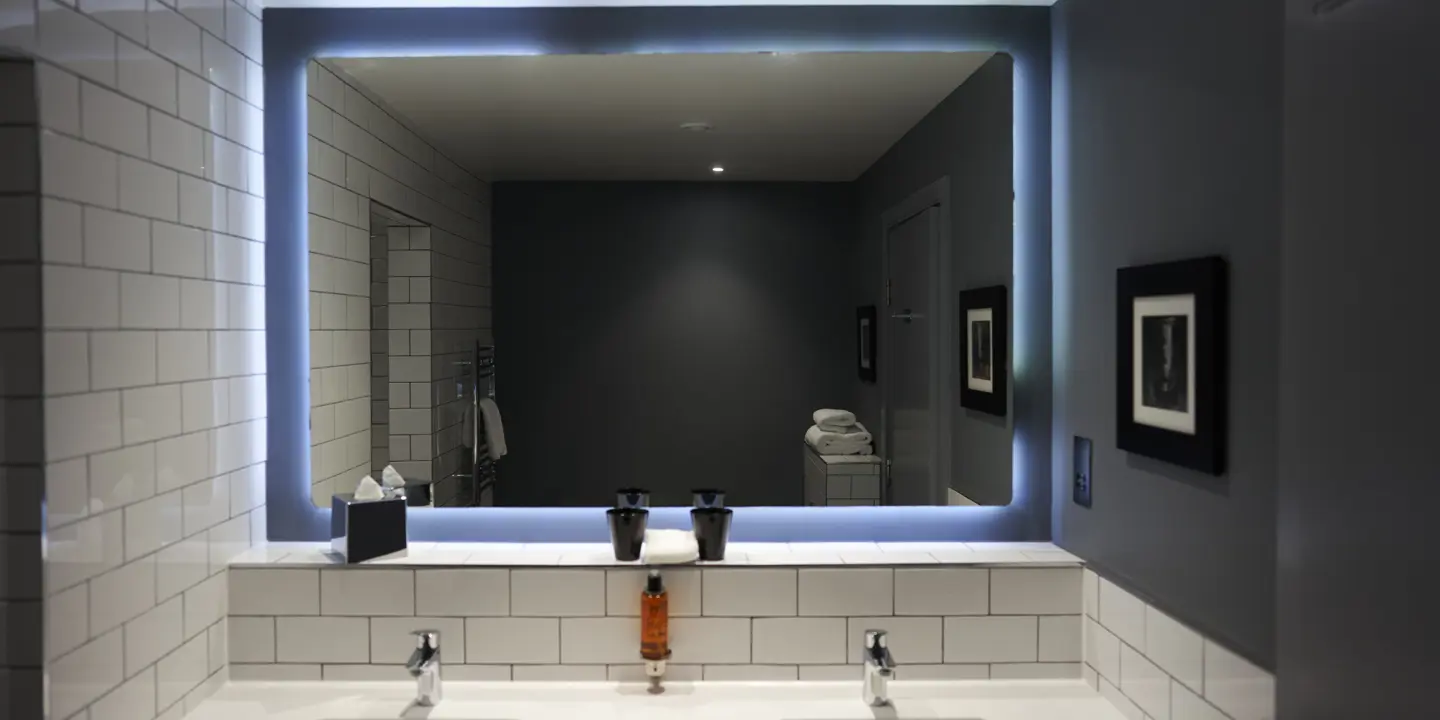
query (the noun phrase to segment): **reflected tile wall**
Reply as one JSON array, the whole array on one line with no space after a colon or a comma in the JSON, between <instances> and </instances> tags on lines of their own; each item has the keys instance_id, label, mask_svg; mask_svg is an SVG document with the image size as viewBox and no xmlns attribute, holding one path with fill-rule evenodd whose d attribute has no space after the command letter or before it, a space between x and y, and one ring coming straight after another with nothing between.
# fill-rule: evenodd
<instances>
[{"instance_id":1,"label":"reflected tile wall","mask_svg":"<svg viewBox=\"0 0 1440 720\"><path fill-rule=\"evenodd\" d=\"M455 361L466 358L475 340L490 343L489 284L489 185L470 175L409 128L403 116L365 95L354 80L326 64L310 62L307 71L307 164L311 369L311 495L316 506L329 507L332 493L349 491L383 459L408 478L444 478L459 466L462 402L455 394ZM370 228L372 199L415 221L386 228Z\"/></svg>"}]
</instances>

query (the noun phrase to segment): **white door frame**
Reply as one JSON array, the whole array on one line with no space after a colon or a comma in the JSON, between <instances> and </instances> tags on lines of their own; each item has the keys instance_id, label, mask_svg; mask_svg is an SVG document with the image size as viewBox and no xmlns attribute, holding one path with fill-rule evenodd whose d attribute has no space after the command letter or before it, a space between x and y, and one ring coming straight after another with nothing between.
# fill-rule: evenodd
<instances>
[{"instance_id":1,"label":"white door frame","mask_svg":"<svg viewBox=\"0 0 1440 720\"><path fill-rule=\"evenodd\" d=\"M956 348L952 338L957 306L951 300L953 295L952 252L950 238L950 182L948 176L943 176L882 213L879 231L882 254L878 322L881 410L881 434L886 471L882 488L882 503L889 505L893 500L889 470L892 450L888 413L891 366L887 357L891 309L889 303L889 233L891 229L931 208L938 209L937 228L930 238L930 302L933 321L927 325L930 332L930 409L932 416L930 502L935 505L946 505L952 462L951 436L954 411L952 399Z\"/></svg>"}]
</instances>

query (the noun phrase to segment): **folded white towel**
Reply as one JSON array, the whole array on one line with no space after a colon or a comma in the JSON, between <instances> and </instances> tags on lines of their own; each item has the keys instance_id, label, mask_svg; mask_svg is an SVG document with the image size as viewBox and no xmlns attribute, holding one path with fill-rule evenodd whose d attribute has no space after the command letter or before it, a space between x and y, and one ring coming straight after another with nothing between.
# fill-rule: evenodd
<instances>
[{"instance_id":1,"label":"folded white towel","mask_svg":"<svg viewBox=\"0 0 1440 720\"><path fill-rule=\"evenodd\" d=\"M846 445L832 446L825 450L815 449L816 454L823 456L866 456L874 454L873 446L869 444L863 445Z\"/></svg>"},{"instance_id":2,"label":"folded white towel","mask_svg":"<svg viewBox=\"0 0 1440 720\"><path fill-rule=\"evenodd\" d=\"M850 411L838 409L823 408L813 412L812 417L815 425L820 426L846 427L856 425L856 416Z\"/></svg>"},{"instance_id":3,"label":"folded white towel","mask_svg":"<svg viewBox=\"0 0 1440 720\"><path fill-rule=\"evenodd\" d=\"M872 435L858 422L855 426L859 431L847 433L826 432L818 426L813 426L806 432L805 441L823 455L841 455L872 454Z\"/></svg>"},{"instance_id":4,"label":"folded white towel","mask_svg":"<svg viewBox=\"0 0 1440 720\"><path fill-rule=\"evenodd\" d=\"M815 427L818 427L824 432L844 435L853 433L864 432L863 428L857 424L847 425L841 425L819 424Z\"/></svg>"},{"instance_id":5,"label":"folded white towel","mask_svg":"<svg viewBox=\"0 0 1440 720\"><path fill-rule=\"evenodd\" d=\"M506 444L500 412L493 398L483 397L479 401L480 416L483 420L489 454L492 460L498 460L508 452Z\"/></svg>"},{"instance_id":6,"label":"folded white towel","mask_svg":"<svg viewBox=\"0 0 1440 720\"><path fill-rule=\"evenodd\" d=\"M641 562L646 565L661 565L682 564L696 561L699 557L698 543L692 531L665 529L646 529L641 556Z\"/></svg>"}]
</instances>

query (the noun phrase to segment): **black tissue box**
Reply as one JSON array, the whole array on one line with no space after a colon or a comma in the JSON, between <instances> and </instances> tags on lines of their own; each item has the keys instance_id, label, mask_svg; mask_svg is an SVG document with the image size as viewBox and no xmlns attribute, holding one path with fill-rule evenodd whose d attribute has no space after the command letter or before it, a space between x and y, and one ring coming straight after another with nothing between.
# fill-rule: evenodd
<instances>
[{"instance_id":1,"label":"black tissue box","mask_svg":"<svg viewBox=\"0 0 1440 720\"><path fill-rule=\"evenodd\" d=\"M346 563L358 563L407 549L406 502L404 498L356 501L353 494L333 494L331 527L332 551L342 557Z\"/></svg>"}]
</instances>

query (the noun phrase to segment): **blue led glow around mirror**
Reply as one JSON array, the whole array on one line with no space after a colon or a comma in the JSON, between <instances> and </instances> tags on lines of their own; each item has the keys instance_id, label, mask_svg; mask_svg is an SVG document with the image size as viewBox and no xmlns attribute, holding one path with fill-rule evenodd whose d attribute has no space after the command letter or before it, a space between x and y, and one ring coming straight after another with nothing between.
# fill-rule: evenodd
<instances>
[{"instance_id":1,"label":"blue led glow around mirror","mask_svg":"<svg viewBox=\"0 0 1440 720\"><path fill-rule=\"evenodd\" d=\"M329 508L314 508L310 496L307 197L306 193L306 63L313 57L372 57L626 53L905 51L999 51L1014 57L1014 162L1016 186L1013 274L1014 466L1012 503L1003 507L737 508L731 539L739 541L865 541L1048 540L1050 536L1050 316L1050 45L1048 8L908 6L860 7L751 7L267 9L264 16L268 409L267 520L270 540L328 540ZM609 538L603 511L593 508L449 508L416 510L408 516L412 541L600 542ZM690 522L685 508L658 508L652 512L652 527L685 528Z\"/></svg>"}]
</instances>

